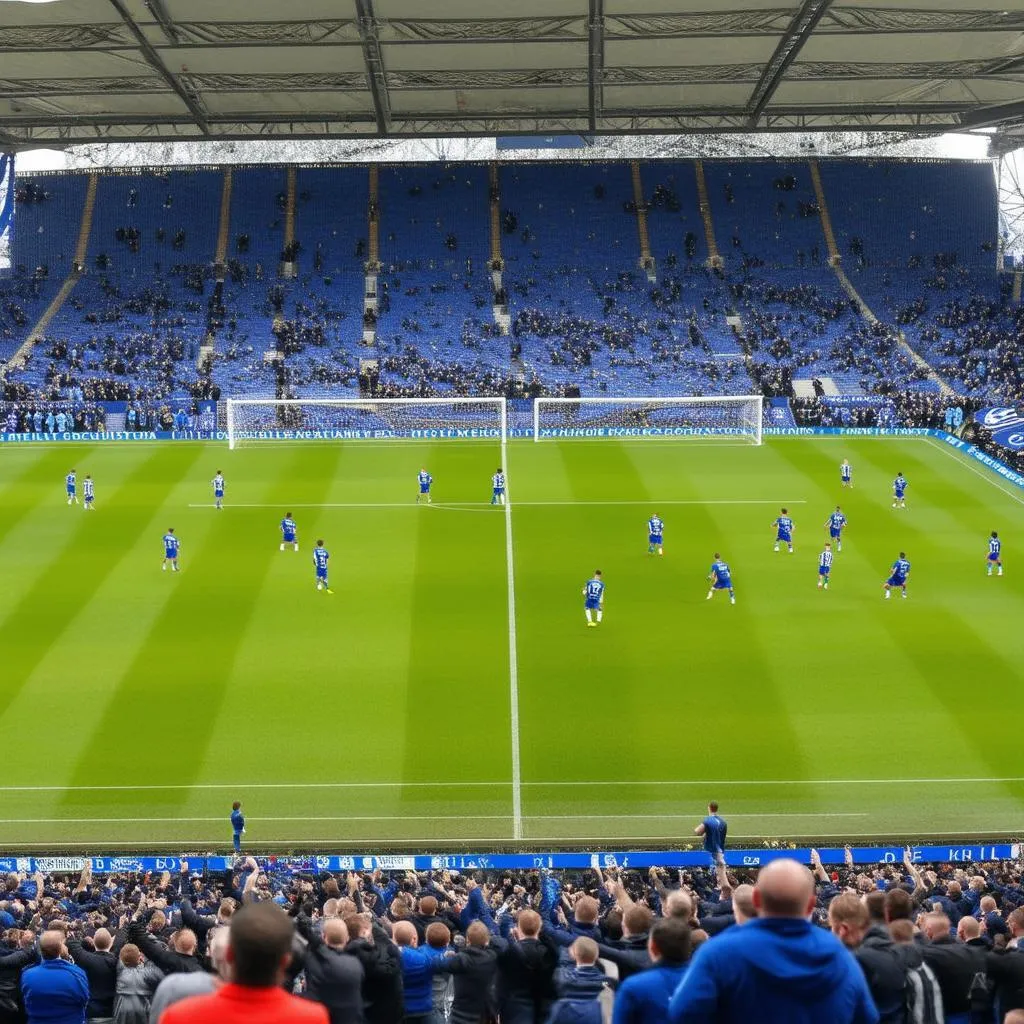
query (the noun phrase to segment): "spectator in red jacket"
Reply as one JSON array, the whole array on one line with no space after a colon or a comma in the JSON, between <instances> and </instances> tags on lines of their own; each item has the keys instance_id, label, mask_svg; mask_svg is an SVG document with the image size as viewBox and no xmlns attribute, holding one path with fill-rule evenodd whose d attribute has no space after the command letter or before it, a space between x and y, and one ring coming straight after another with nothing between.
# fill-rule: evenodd
<instances>
[{"instance_id":1,"label":"spectator in red jacket","mask_svg":"<svg viewBox=\"0 0 1024 1024\"><path fill-rule=\"evenodd\" d=\"M232 980L210 995L193 997L175 1004L166 1010L160 1020L160 1024L329 1024L328 1012L324 1006L288 994L280 988L291 960L293 929L290 918L274 903L248 904L232 916L227 954Z\"/></svg>"}]
</instances>

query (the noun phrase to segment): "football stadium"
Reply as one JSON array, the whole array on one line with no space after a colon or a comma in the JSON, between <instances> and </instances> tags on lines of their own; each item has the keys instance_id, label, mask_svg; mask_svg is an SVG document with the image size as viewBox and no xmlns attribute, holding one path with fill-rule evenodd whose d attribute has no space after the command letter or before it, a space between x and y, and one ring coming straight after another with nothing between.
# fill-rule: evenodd
<instances>
[{"instance_id":1,"label":"football stadium","mask_svg":"<svg viewBox=\"0 0 1024 1024\"><path fill-rule=\"evenodd\" d=\"M0 711L6 760L0 792L0 1024L56 1020L138 1022L255 1019L230 999L263 1000L269 1019L345 1022L776 1021L1019 1024L1024 1018L1023 640L1024 402L1024 11L967 0L892 3L529 0L512 11L450 0L198 4L191 0L0 0Z\"/></svg>"}]
</instances>

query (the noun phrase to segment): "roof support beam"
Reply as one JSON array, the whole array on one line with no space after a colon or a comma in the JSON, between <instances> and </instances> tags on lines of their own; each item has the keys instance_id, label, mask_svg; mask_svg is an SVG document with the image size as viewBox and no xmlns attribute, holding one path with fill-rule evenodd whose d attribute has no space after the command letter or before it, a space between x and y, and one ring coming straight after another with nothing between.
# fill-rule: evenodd
<instances>
[{"instance_id":1,"label":"roof support beam","mask_svg":"<svg viewBox=\"0 0 1024 1024\"><path fill-rule=\"evenodd\" d=\"M379 27L375 12L373 0L354 0L357 14L359 32L370 90L373 102L378 134L383 136L389 134L391 129L391 105L380 40Z\"/></svg>"},{"instance_id":2,"label":"roof support beam","mask_svg":"<svg viewBox=\"0 0 1024 1024\"><path fill-rule=\"evenodd\" d=\"M134 20L121 0L109 0L136 41L144 58L164 80L184 104L204 135L209 135L210 131L206 115L199 105L197 100L185 90L177 79L169 70Z\"/></svg>"},{"instance_id":3,"label":"roof support beam","mask_svg":"<svg viewBox=\"0 0 1024 1024\"><path fill-rule=\"evenodd\" d=\"M789 68L831 4L832 0L804 0L794 17L765 68L748 104L749 124L754 128Z\"/></svg>"},{"instance_id":4,"label":"roof support beam","mask_svg":"<svg viewBox=\"0 0 1024 1024\"><path fill-rule=\"evenodd\" d=\"M604 0L589 0L588 39L588 111L590 132L595 133L603 111L604 57Z\"/></svg>"},{"instance_id":5,"label":"roof support beam","mask_svg":"<svg viewBox=\"0 0 1024 1024\"><path fill-rule=\"evenodd\" d=\"M146 6L161 29L171 45L177 45L180 41L180 35L167 10L163 0L144 0Z\"/></svg>"}]
</instances>

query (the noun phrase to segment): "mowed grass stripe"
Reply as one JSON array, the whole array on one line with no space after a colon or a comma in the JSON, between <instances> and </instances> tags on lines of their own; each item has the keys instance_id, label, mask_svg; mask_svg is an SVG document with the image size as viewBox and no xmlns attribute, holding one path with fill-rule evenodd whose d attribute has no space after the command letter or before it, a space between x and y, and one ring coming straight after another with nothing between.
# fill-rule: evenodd
<instances>
[{"instance_id":1,"label":"mowed grass stripe","mask_svg":"<svg viewBox=\"0 0 1024 1024\"><path fill-rule=\"evenodd\" d=\"M4 653L6 684L0 692L0 720L49 650L61 642L62 635L89 604L138 539L143 528L131 506L118 507L118 496L146 491L155 502L162 501L200 454L198 450L178 449L172 452L153 452L127 473L111 494L111 506L104 512L85 512L64 506L57 510L75 516L64 535L63 546L51 548L49 563L42 564L30 588L0 626L0 648ZM154 549L159 543L159 537L153 537Z\"/></svg>"},{"instance_id":2,"label":"mowed grass stripe","mask_svg":"<svg viewBox=\"0 0 1024 1024\"><path fill-rule=\"evenodd\" d=\"M200 543L191 543L187 529L178 529L183 539L180 574L155 570L154 584L174 588L160 619L152 626L135 659L118 681L103 716L78 761L70 780L72 785L116 781L124 768L110 757L112 745L134 735L144 736L150 730L153 717L147 696L156 693L164 700L172 699L183 709L195 709L181 724L181 740L191 755L174 759L176 775L185 783L200 780L204 753L213 736L236 654L245 635L247 623L262 595L262 585L275 549L264 552L240 550L234 542L237 529L228 509L224 511L202 510L193 512L187 521L203 524ZM260 488L270 494L279 487L277 477L308 456L303 448L291 449ZM116 805L120 798L110 791L89 794L90 807ZM159 808L181 806L188 798L188 790L162 794ZM84 798L80 792L67 792L64 807L80 808ZM206 453L203 478L212 478L211 453ZM147 761L153 773L165 770L158 760ZM225 453L218 449L216 459L223 459ZM140 781L146 774L137 770Z\"/></svg>"},{"instance_id":3,"label":"mowed grass stripe","mask_svg":"<svg viewBox=\"0 0 1024 1024\"><path fill-rule=\"evenodd\" d=\"M0 506L3 510L0 520L0 543L11 534L30 516L34 515L39 507L66 501L64 482L67 472L74 467L74 453L58 450L53 450L41 453L28 448L0 451Z\"/></svg>"},{"instance_id":4,"label":"mowed grass stripe","mask_svg":"<svg viewBox=\"0 0 1024 1024\"><path fill-rule=\"evenodd\" d=\"M402 727L407 741L402 752L402 777L423 782L439 776L438 752L458 752L446 769L465 773L467 778L491 777L498 780L492 793L485 790L464 795L482 808L496 800L509 817L502 828L490 831L490 836L512 835L512 789L507 596L504 511L498 506L475 514L423 507L415 525L416 540L410 627L408 632L409 674ZM499 446L453 449L438 444L426 464L438 481L435 500L440 500L463 482L457 497L466 497L466 486L482 496L490 492L490 478L502 459ZM413 813L434 796L430 790L412 789L403 792L403 805ZM449 833L454 840L466 834L453 826ZM443 689L438 688L436 668L444 678Z\"/></svg>"}]
</instances>

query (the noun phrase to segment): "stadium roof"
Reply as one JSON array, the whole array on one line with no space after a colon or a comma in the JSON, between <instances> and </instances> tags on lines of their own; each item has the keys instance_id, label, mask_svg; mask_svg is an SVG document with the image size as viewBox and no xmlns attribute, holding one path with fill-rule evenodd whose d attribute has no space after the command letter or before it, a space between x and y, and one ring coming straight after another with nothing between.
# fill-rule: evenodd
<instances>
[{"instance_id":1,"label":"stadium roof","mask_svg":"<svg viewBox=\"0 0 1024 1024\"><path fill-rule=\"evenodd\" d=\"M1013 0L1005 11L984 0L517 0L512 4L483 0L249 0L0 0L0 148L50 147L104 141L593 133L880 130L925 133L992 127L1024 133L1024 6Z\"/></svg>"}]
</instances>

